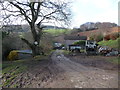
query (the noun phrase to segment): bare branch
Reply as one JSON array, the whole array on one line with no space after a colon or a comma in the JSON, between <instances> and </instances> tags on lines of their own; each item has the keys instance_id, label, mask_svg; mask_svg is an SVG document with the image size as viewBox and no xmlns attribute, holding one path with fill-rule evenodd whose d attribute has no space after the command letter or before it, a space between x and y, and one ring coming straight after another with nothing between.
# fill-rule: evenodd
<instances>
[{"instance_id":1,"label":"bare branch","mask_svg":"<svg viewBox=\"0 0 120 90\"><path fill-rule=\"evenodd\" d=\"M16 1L18 4L26 6L30 6L27 4Z\"/></svg>"},{"instance_id":2,"label":"bare branch","mask_svg":"<svg viewBox=\"0 0 120 90\"><path fill-rule=\"evenodd\" d=\"M23 18L29 23L30 28L34 41L33 43L29 43L29 41L23 38L22 39L33 51L36 55L36 49L37 51L36 45L32 44L36 41L37 41L39 45L41 37L42 36L42 32L43 28L46 28L42 24L46 22L50 23L51 21L53 24L53 20L55 22L61 22L65 21L63 22L68 22L69 18L68 19L69 14L66 9L67 9L67 3L64 3L64 1L60 2L62 1L50 0L42 0L42 2L29 2L29 0L25 1L26 2L22 2L15 0L12 2L8 2L8 0L6 5L6 3L2 4L0 4L1 7L4 7L0 10L4 13L1 14L1 18L2 16L6 22L5 23L11 19L13 20L11 21L15 21L16 19L20 20L19 19L18 17ZM36 25L37 23L37 28L39 29L36 29ZM14 20L13 18L14 16ZM16 9L13 9L14 8Z\"/></svg>"},{"instance_id":3,"label":"bare branch","mask_svg":"<svg viewBox=\"0 0 120 90\"><path fill-rule=\"evenodd\" d=\"M25 18L28 22L30 25L31 21L29 20L31 20L26 14L26 13L19 5L12 3L14 2L8 2L10 3L20 10L21 14L25 16Z\"/></svg>"},{"instance_id":4,"label":"bare branch","mask_svg":"<svg viewBox=\"0 0 120 90\"><path fill-rule=\"evenodd\" d=\"M42 4L42 2L39 2L37 7L35 17L35 22L38 18L38 15L40 11L40 7Z\"/></svg>"},{"instance_id":5,"label":"bare branch","mask_svg":"<svg viewBox=\"0 0 120 90\"><path fill-rule=\"evenodd\" d=\"M49 16L59 11L56 10L52 12L46 15L45 14L41 20L37 25L40 26L43 20L44 20Z\"/></svg>"},{"instance_id":6,"label":"bare branch","mask_svg":"<svg viewBox=\"0 0 120 90\"><path fill-rule=\"evenodd\" d=\"M25 42L30 48L33 48L32 44L27 40L25 38L21 38L21 40Z\"/></svg>"}]
</instances>

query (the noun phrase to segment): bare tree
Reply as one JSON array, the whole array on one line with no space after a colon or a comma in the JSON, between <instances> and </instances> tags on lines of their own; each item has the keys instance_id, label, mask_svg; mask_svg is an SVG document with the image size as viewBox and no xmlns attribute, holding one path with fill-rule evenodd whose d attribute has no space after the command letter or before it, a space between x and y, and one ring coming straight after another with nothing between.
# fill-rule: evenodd
<instances>
[{"instance_id":1,"label":"bare tree","mask_svg":"<svg viewBox=\"0 0 120 90\"><path fill-rule=\"evenodd\" d=\"M41 35L42 37L42 33L43 27L44 29L43 23L48 23L58 21L56 22L60 22L66 24L67 24L70 19L69 17L70 15L70 11L68 7L69 5L69 3L64 1L65 0L41 0L38 2L32 2L29 0L25 1L25 0L24 1L19 0L15 0L11 1L8 1L2 2L1 1L0 6L2 14L2 16L1 14L3 20L1 20L6 22L10 21L10 19L14 21L16 19L21 20L25 19L24 20L29 24L33 39L35 40L33 41L35 42L31 43L27 40L24 38L21 39L32 49L33 55L34 56L40 54L40 50L41 51L39 47L40 43ZM20 19L21 18L23 19Z\"/></svg>"}]
</instances>

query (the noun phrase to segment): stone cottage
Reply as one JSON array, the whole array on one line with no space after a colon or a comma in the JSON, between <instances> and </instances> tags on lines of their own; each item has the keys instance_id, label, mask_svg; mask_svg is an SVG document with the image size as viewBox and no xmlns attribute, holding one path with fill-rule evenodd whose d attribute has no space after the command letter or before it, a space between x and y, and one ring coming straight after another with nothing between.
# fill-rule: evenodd
<instances>
[{"instance_id":1,"label":"stone cottage","mask_svg":"<svg viewBox=\"0 0 120 90\"><path fill-rule=\"evenodd\" d=\"M73 44L73 43L78 41L81 40L87 40L87 37L85 36L65 36L64 38L65 42L65 46L67 49L68 50L69 49L69 45Z\"/></svg>"}]
</instances>

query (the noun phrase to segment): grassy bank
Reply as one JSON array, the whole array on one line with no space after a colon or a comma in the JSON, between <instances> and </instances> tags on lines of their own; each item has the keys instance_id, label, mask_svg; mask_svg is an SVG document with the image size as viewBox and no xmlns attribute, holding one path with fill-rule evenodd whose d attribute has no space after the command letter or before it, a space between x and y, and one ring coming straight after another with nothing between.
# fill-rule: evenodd
<instances>
[{"instance_id":1,"label":"grassy bank","mask_svg":"<svg viewBox=\"0 0 120 90\"><path fill-rule=\"evenodd\" d=\"M3 79L2 83L3 81L3 86L7 86L11 83L9 82L12 82L13 79L17 77L20 73L24 72L28 69L27 65L28 67L27 61L23 60L18 60L16 61L4 61L2 65L2 73Z\"/></svg>"},{"instance_id":2,"label":"grassy bank","mask_svg":"<svg viewBox=\"0 0 120 90\"><path fill-rule=\"evenodd\" d=\"M3 61L2 66L2 76L3 76L2 80L3 86L8 86L12 83L10 82L14 82L15 78L27 71L30 70L31 70L35 67L33 66L39 65L39 63L47 60L50 60L50 55L51 53L46 54L48 55L40 55L33 58L27 59L18 60L12 61ZM13 88L15 87L14 85Z\"/></svg>"},{"instance_id":3,"label":"grassy bank","mask_svg":"<svg viewBox=\"0 0 120 90\"><path fill-rule=\"evenodd\" d=\"M115 40L104 41L98 42L98 44L104 46L108 46L112 48L119 48L120 47L120 43L118 42L120 42L120 38L119 38Z\"/></svg>"},{"instance_id":4,"label":"grassy bank","mask_svg":"<svg viewBox=\"0 0 120 90\"><path fill-rule=\"evenodd\" d=\"M50 52L48 56L48 54L46 55L39 55L34 57L30 59L26 59L11 61L3 61L2 64L2 74L8 73L12 71L15 71L12 73L18 74L27 70L28 68L29 70L29 66L37 62L38 61L50 59L49 58Z\"/></svg>"}]
</instances>

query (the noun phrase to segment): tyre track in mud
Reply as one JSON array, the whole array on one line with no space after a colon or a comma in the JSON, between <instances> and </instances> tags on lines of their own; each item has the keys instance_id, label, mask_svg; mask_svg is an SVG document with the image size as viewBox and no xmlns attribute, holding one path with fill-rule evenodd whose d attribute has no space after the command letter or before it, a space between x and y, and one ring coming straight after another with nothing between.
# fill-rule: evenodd
<instances>
[{"instance_id":1,"label":"tyre track in mud","mask_svg":"<svg viewBox=\"0 0 120 90\"><path fill-rule=\"evenodd\" d=\"M107 70L97 68L93 67L87 67L79 63L75 62L71 60L65 56L64 55L61 50L55 50L57 51L53 52L50 58L50 60L44 61L37 61L34 65L32 61L31 62L29 70L26 72L22 73L19 75L13 80L11 82L9 86L5 86L5 88L9 88L15 85L16 85L16 88L117 88L118 86L118 73L116 72L113 73L112 71L107 72Z\"/></svg>"},{"instance_id":2,"label":"tyre track in mud","mask_svg":"<svg viewBox=\"0 0 120 90\"><path fill-rule=\"evenodd\" d=\"M105 70L93 67L89 67L89 68L82 65L78 63L72 61L68 58L64 56L60 50L56 50L58 51L55 51L51 57L52 58L52 62L56 63L56 67L57 66L63 70L64 72L65 73L61 76L63 76L66 78L62 81L62 83L60 79L57 81L52 81L54 82L48 85L49 88L49 85L53 87L54 88L61 88L61 86L63 87L70 88L68 87L77 88L117 88L118 86L118 73L116 72L117 73L109 72L109 73ZM65 86L66 84L64 83L67 83L67 86ZM61 77L57 77L59 78ZM57 83L58 82L60 83Z\"/></svg>"}]
</instances>

